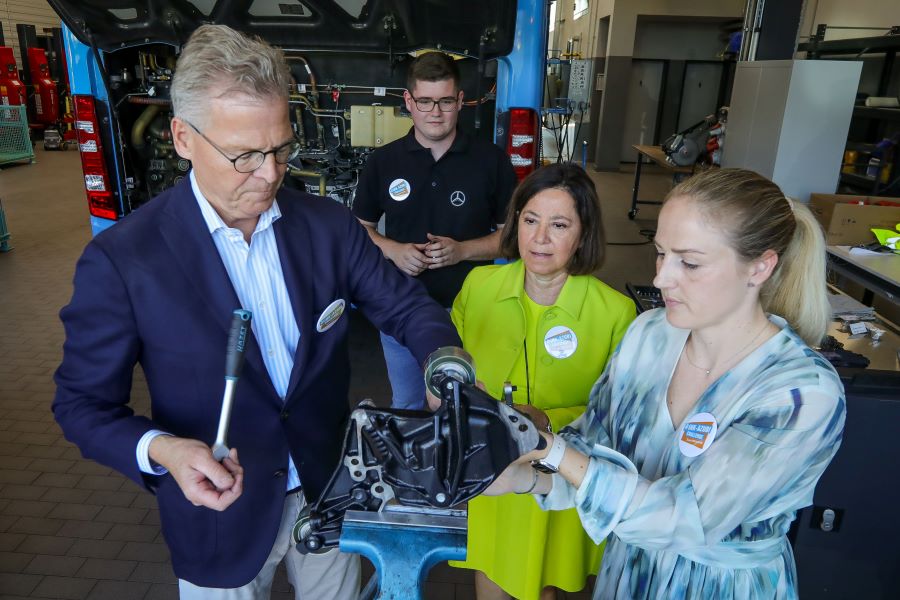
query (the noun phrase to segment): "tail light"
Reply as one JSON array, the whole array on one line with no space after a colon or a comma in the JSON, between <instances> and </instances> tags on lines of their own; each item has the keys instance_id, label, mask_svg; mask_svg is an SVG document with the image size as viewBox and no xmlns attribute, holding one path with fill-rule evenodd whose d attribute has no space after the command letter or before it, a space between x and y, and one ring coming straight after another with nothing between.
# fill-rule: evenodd
<instances>
[{"instance_id":1,"label":"tail light","mask_svg":"<svg viewBox=\"0 0 900 600\"><path fill-rule=\"evenodd\" d=\"M96 217L113 220L118 219L118 211L113 192L110 188L108 173L103 152L98 119L96 113L94 98L89 95L74 95L75 113L75 126L82 164L90 214Z\"/></svg>"},{"instance_id":2,"label":"tail light","mask_svg":"<svg viewBox=\"0 0 900 600\"><path fill-rule=\"evenodd\" d=\"M507 141L507 150L517 177L520 181L534 170L538 159L538 143L540 131L538 125L538 115L535 110L524 108L511 108L510 112L509 131Z\"/></svg>"}]
</instances>

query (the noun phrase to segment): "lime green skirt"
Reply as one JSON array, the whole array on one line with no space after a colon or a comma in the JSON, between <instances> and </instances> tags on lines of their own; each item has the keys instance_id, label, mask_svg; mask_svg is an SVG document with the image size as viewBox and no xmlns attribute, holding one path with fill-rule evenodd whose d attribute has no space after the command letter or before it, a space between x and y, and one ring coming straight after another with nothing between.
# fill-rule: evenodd
<instances>
[{"instance_id":1,"label":"lime green skirt","mask_svg":"<svg viewBox=\"0 0 900 600\"><path fill-rule=\"evenodd\" d=\"M467 559L461 562L451 561L451 566L480 570L510 595L520 600L537 600L544 586L554 586L565 591L578 591L584 588L588 575L597 575L604 545L596 545L584 531L575 509L560 511L542 511L532 495L507 495L496 497L477 497L468 503L468 532Z\"/></svg>"}]
</instances>

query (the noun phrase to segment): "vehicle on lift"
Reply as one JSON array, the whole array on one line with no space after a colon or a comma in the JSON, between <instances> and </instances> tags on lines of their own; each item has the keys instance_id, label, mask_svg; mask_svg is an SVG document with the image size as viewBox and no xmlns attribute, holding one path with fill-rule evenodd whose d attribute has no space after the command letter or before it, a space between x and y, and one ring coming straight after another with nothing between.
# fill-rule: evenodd
<instances>
[{"instance_id":1,"label":"vehicle on lift","mask_svg":"<svg viewBox=\"0 0 900 600\"><path fill-rule=\"evenodd\" d=\"M48 0L62 18L76 125L93 233L99 233L187 175L191 163L175 154L168 123L172 117L169 89L180 49L194 29L204 23L221 23L260 37L284 49L296 81L289 92L292 124L303 151L289 167L285 183L351 205L360 172L370 152L407 133L412 124L401 100L408 61L420 52L438 48L458 57L466 103L460 115L460 127L469 133L490 139L507 150L520 179L536 166L540 147L539 119L544 78L550 0L438 0L426 3L409 0L204 0L110 3L104 0Z\"/></svg>"}]
</instances>

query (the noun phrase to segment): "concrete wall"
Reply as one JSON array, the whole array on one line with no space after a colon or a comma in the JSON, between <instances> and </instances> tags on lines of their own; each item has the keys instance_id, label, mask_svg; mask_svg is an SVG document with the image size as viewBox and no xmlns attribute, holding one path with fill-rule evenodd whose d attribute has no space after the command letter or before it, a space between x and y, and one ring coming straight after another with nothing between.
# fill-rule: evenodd
<instances>
[{"instance_id":1,"label":"concrete wall","mask_svg":"<svg viewBox=\"0 0 900 600\"><path fill-rule=\"evenodd\" d=\"M638 16L706 17L729 18L741 18L745 4L745 0L693 0L686 2L675 0L616 0L614 8L608 52L609 56L633 56ZM677 40L672 40L673 47L677 44Z\"/></svg>"},{"instance_id":2,"label":"concrete wall","mask_svg":"<svg viewBox=\"0 0 900 600\"><path fill-rule=\"evenodd\" d=\"M717 60L726 46L726 42L720 40L721 32L721 21L700 21L693 19L660 21L640 18L636 28L633 58L677 60Z\"/></svg>"},{"instance_id":3,"label":"concrete wall","mask_svg":"<svg viewBox=\"0 0 900 600\"><path fill-rule=\"evenodd\" d=\"M2 25L5 41L4 45L12 48L20 71L23 65L20 55L18 38L16 30L16 24L27 24L34 25L37 35L42 35L44 28L57 28L62 25L59 17L45 0L4 0L0 5L0 21Z\"/></svg>"}]
</instances>

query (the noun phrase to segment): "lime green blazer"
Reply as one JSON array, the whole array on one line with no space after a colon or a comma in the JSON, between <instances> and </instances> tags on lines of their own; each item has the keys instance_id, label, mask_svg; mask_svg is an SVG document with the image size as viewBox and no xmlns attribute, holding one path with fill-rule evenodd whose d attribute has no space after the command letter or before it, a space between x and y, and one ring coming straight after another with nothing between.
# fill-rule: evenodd
<instances>
[{"instance_id":1,"label":"lime green blazer","mask_svg":"<svg viewBox=\"0 0 900 600\"><path fill-rule=\"evenodd\" d=\"M526 338L526 319L523 304L525 271L523 261L519 260L508 264L477 267L470 272L454 302L451 316L465 348L475 359L477 378L482 381L491 395L500 399L504 382L508 380L518 387L513 399L520 404L526 402L524 369L513 372L527 344L537 352L535 364L528 367L533 370L535 386L532 392L532 404L547 413L555 432L577 418L586 407L590 390L603 371L608 359L635 317L635 307L632 301L591 275L569 276L554 305L545 312L537 329ZM574 352L564 358L557 358L549 352L544 337L556 325L570 329L577 341Z\"/></svg>"}]
</instances>

